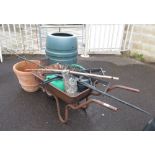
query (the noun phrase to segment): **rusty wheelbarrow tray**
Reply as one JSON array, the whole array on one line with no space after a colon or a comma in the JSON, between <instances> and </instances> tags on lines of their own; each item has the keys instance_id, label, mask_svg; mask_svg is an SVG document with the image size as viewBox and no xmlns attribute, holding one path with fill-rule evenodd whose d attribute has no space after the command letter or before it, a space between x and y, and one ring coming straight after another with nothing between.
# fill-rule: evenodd
<instances>
[{"instance_id":1,"label":"rusty wheelbarrow tray","mask_svg":"<svg viewBox=\"0 0 155 155\"><path fill-rule=\"evenodd\" d=\"M68 121L68 117L69 109L77 110L80 109L86 109L90 103L95 103L108 108L114 111L115 111L119 110L115 107L109 104L108 104L96 99L91 99L88 97L92 95L97 96L101 94L97 93L94 93L91 88L90 90L89 88L81 92L80 92L75 96L71 96L57 88L52 85L53 84L48 83L43 86L40 87L49 95L53 95L53 96L55 99L56 100L57 112L59 120L63 123L65 123ZM44 73L46 72L40 71L33 71L32 73L40 82L41 83L45 80ZM60 103L59 100L61 100L65 102L66 104L64 111L64 116L62 116L60 107ZM59 69L62 67L54 65L49 65L51 66L46 66L46 68L56 68L58 67Z\"/></svg>"}]
</instances>

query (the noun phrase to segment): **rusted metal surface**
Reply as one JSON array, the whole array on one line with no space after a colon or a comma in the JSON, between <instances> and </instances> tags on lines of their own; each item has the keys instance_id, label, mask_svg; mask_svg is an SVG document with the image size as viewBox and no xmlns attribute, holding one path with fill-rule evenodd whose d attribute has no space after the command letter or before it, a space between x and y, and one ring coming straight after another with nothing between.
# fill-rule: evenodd
<instances>
[{"instance_id":1,"label":"rusted metal surface","mask_svg":"<svg viewBox=\"0 0 155 155\"><path fill-rule=\"evenodd\" d=\"M130 91L138 93L141 91L138 89L133 88L121 85L114 85L110 87L107 89L107 92L112 91L114 89L118 88Z\"/></svg>"},{"instance_id":2,"label":"rusted metal surface","mask_svg":"<svg viewBox=\"0 0 155 155\"><path fill-rule=\"evenodd\" d=\"M105 107L110 109L111 110L115 111L119 110L115 107L101 101L94 99L89 99L85 102L79 104L75 103L67 104L65 107L65 111L64 118L61 113L59 100L58 97L54 96L55 100L56 100L57 110L58 115L59 119L62 123L66 123L68 121L69 109L78 110L78 109L87 108L89 104L93 103L98 104Z\"/></svg>"},{"instance_id":3,"label":"rusted metal surface","mask_svg":"<svg viewBox=\"0 0 155 155\"><path fill-rule=\"evenodd\" d=\"M78 102L83 99L89 96L92 90L91 89L87 89L84 91L80 93L79 93L75 96L70 96L66 93L58 89L49 83L47 84L45 84L43 88L44 89L46 90L53 95L56 96L65 102L69 104L74 102L74 103ZM34 74L40 81L40 82L44 81L44 79L43 72L33 72L33 76Z\"/></svg>"},{"instance_id":4,"label":"rusted metal surface","mask_svg":"<svg viewBox=\"0 0 155 155\"><path fill-rule=\"evenodd\" d=\"M48 83L43 86L42 87L43 91L45 91L48 95L52 95L55 98L56 102L58 116L59 120L63 123L65 123L68 121L69 109L77 110L80 109L86 109L89 105L93 103L98 104L107 108L114 111L117 111L117 108L111 105L104 102L100 101L96 99L91 99L88 97L92 95L95 96L101 95L98 93L94 93L91 88L90 90L89 88L81 92L80 92L75 96L69 96L67 93L60 90L53 86L52 84ZM45 80L44 77L45 72L43 71L33 71L32 73L40 82L41 83ZM60 108L60 105L59 100L61 100L65 102L66 104L64 111L64 116L62 116ZM46 68L62 69L61 65L57 64L54 65L46 66ZM95 83L96 84L97 84L96 80Z\"/></svg>"}]
</instances>

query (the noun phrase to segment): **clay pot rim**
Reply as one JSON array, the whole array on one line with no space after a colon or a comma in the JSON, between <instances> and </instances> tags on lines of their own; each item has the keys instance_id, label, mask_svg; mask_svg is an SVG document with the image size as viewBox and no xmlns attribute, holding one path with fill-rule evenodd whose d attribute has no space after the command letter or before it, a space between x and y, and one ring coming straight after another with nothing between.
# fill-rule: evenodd
<instances>
[{"instance_id":1,"label":"clay pot rim","mask_svg":"<svg viewBox=\"0 0 155 155\"><path fill-rule=\"evenodd\" d=\"M18 62L17 63L13 65L13 69L15 73L16 72L18 74L24 75L28 75L33 74L29 71L30 72L23 71L25 72L17 70L16 67L18 65L23 62L25 62L25 60ZM31 60L29 61L33 61L37 63L37 62L40 63L40 60Z\"/></svg>"}]
</instances>

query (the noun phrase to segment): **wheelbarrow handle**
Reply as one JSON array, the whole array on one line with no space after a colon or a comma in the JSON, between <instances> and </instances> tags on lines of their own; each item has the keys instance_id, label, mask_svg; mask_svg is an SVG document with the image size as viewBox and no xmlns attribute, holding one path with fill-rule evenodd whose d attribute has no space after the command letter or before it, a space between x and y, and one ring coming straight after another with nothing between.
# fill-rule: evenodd
<instances>
[{"instance_id":1,"label":"wheelbarrow handle","mask_svg":"<svg viewBox=\"0 0 155 155\"><path fill-rule=\"evenodd\" d=\"M92 103L93 102L97 104L99 104L111 110L116 111L118 110L118 108L107 103L100 101L101 100L92 99Z\"/></svg>"},{"instance_id":2,"label":"wheelbarrow handle","mask_svg":"<svg viewBox=\"0 0 155 155\"><path fill-rule=\"evenodd\" d=\"M137 110L142 112L150 116L152 115L148 112L142 109L137 106L130 103L122 100L105 92L102 91L93 86L81 81L79 81L80 83L89 88L97 92L98 92L104 96L104 95L118 101L121 103L126 105Z\"/></svg>"},{"instance_id":3,"label":"wheelbarrow handle","mask_svg":"<svg viewBox=\"0 0 155 155\"><path fill-rule=\"evenodd\" d=\"M129 87L122 85L113 85L107 89L107 92L112 91L114 89L118 88L123 89L134 92L139 93L140 91L141 90Z\"/></svg>"}]
</instances>

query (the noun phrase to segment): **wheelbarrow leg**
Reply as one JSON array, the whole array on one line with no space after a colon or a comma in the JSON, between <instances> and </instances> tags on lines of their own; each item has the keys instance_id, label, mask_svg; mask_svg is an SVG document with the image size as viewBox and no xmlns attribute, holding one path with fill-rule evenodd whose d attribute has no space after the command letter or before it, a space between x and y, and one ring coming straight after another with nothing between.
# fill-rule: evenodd
<instances>
[{"instance_id":1,"label":"wheelbarrow leg","mask_svg":"<svg viewBox=\"0 0 155 155\"><path fill-rule=\"evenodd\" d=\"M86 111L86 110L88 107L88 105L86 105L82 107L82 111L83 109L85 113ZM86 97L85 99L86 103L88 101L88 97Z\"/></svg>"},{"instance_id":2,"label":"wheelbarrow leg","mask_svg":"<svg viewBox=\"0 0 155 155\"><path fill-rule=\"evenodd\" d=\"M65 118L68 119L68 112L69 108L75 110L76 110L86 107L84 106L88 106L90 104L95 103L105 107L111 110L115 111L119 110L117 108L113 106L98 100L94 99L90 99L86 101L87 102L82 103L79 105L74 104L70 104L66 105L65 110Z\"/></svg>"},{"instance_id":3,"label":"wheelbarrow leg","mask_svg":"<svg viewBox=\"0 0 155 155\"><path fill-rule=\"evenodd\" d=\"M57 112L59 120L63 123L66 123L68 120L68 110L66 114L66 111L65 114L64 118L62 117L60 107L59 99L55 96L54 97L56 101L57 111Z\"/></svg>"},{"instance_id":4,"label":"wheelbarrow leg","mask_svg":"<svg viewBox=\"0 0 155 155\"><path fill-rule=\"evenodd\" d=\"M59 119L62 123L66 123L68 120L68 115L69 109L77 110L85 107L86 106L87 106L92 103L95 103L101 105L114 111L117 111L117 108L101 101L94 99L90 99L85 102L80 104L81 105L75 104L68 104L65 106L65 110L64 119L61 114L59 101L57 97L55 96L54 96L56 101L57 109L57 111Z\"/></svg>"}]
</instances>

